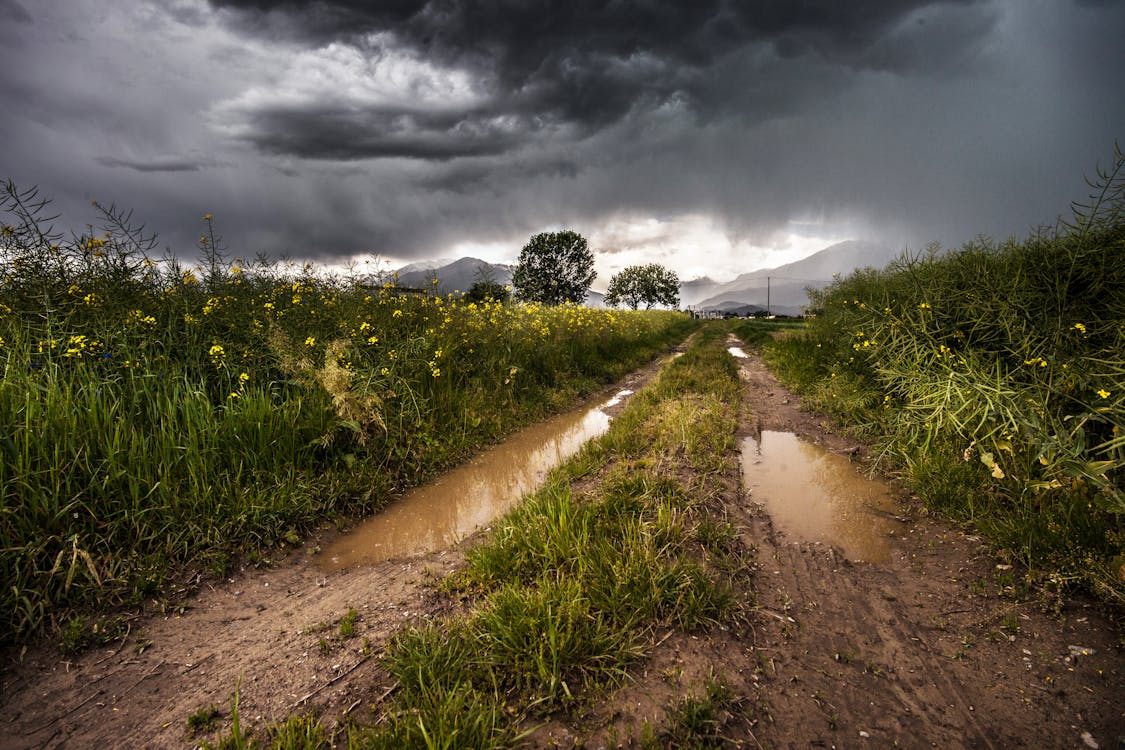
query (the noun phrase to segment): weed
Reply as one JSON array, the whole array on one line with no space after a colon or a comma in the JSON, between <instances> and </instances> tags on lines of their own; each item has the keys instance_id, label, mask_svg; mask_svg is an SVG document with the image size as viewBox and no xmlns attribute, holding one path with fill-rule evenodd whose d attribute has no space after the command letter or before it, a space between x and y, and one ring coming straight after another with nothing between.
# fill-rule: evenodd
<instances>
[{"instance_id":1,"label":"weed","mask_svg":"<svg viewBox=\"0 0 1125 750\"><path fill-rule=\"evenodd\" d=\"M707 681L702 695L683 698L669 710L665 729L661 732L660 739L663 747L692 748L713 748L722 746L725 742L721 732L726 716L734 702L734 694L725 681L712 675Z\"/></svg>"},{"instance_id":2,"label":"weed","mask_svg":"<svg viewBox=\"0 0 1125 750\"><path fill-rule=\"evenodd\" d=\"M340 637L346 639L355 636L355 624L359 616L358 611L353 608L349 608L349 611L340 619L339 626L339 633Z\"/></svg>"},{"instance_id":3,"label":"weed","mask_svg":"<svg viewBox=\"0 0 1125 750\"><path fill-rule=\"evenodd\" d=\"M220 715L218 708L213 703L208 706L200 708L188 716L187 721L188 730L193 734L203 731L209 731L213 728L216 721Z\"/></svg>"}]
</instances>

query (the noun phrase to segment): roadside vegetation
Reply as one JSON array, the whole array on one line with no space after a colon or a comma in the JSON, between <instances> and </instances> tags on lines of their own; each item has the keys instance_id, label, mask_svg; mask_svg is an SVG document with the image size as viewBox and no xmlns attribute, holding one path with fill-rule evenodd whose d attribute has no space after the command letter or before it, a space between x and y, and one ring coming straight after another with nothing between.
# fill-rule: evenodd
<instances>
[{"instance_id":1,"label":"roadside vegetation","mask_svg":"<svg viewBox=\"0 0 1125 750\"><path fill-rule=\"evenodd\" d=\"M1089 202L1075 206L1073 219L1020 240L971 242L955 252L905 255L882 270L863 269L813 295L814 316L805 330L766 345L766 358L812 407L830 413L876 443L881 457L904 473L921 497L933 508L976 526L1027 568L1034 579L1057 589L1080 583L1120 609L1125 602L1125 156L1118 150L1110 168L1099 171Z\"/></svg>"},{"instance_id":2,"label":"roadside vegetation","mask_svg":"<svg viewBox=\"0 0 1125 750\"><path fill-rule=\"evenodd\" d=\"M679 313L599 311L575 306L508 305L404 292L393 283L319 275L312 267L230 259L209 215L203 217L199 267L152 255L156 242L116 207L98 207L102 224L70 239L52 230L46 202L10 183L0 185L0 575L0 643L20 642L48 627L58 628L71 648L118 634L112 624L82 616L164 595L171 575L194 571L223 572L234 558L297 542L313 523L376 510L390 497L521 425L562 408L683 339L697 324Z\"/></svg>"},{"instance_id":3,"label":"roadside vegetation","mask_svg":"<svg viewBox=\"0 0 1125 750\"><path fill-rule=\"evenodd\" d=\"M658 380L634 396L606 433L549 475L545 485L494 526L485 542L470 550L466 567L439 586L466 604L456 614L399 632L388 645L382 662L397 684L391 698L370 726L353 727L346 739L350 748L453 747L498 748L515 746L544 723L586 713L621 686L670 629L688 633L735 625L752 603L746 582L749 554L722 515L719 496L734 470L739 383L734 363L723 347L726 327L716 324L701 332L691 350L668 365ZM630 728L632 738L645 747L722 745L720 716L737 700L720 675L688 689L693 696L667 705L663 723ZM251 731L236 727L218 738L219 746L255 747L255 736L274 737L275 727Z\"/></svg>"}]
</instances>

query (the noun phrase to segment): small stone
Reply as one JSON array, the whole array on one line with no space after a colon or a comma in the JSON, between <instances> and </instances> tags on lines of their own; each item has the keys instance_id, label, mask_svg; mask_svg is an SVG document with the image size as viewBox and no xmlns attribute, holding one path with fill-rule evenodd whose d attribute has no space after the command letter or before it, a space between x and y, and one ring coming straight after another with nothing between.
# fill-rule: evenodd
<instances>
[{"instance_id":1,"label":"small stone","mask_svg":"<svg viewBox=\"0 0 1125 750\"><path fill-rule=\"evenodd\" d=\"M1092 735L1088 731L1083 731L1080 736L1085 746L1094 750L1098 750L1099 745Z\"/></svg>"},{"instance_id":2,"label":"small stone","mask_svg":"<svg viewBox=\"0 0 1125 750\"><path fill-rule=\"evenodd\" d=\"M869 738L870 736L869 732L864 731L860 730L862 731L859 731L859 736L862 738Z\"/></svg>"}]
</instances>

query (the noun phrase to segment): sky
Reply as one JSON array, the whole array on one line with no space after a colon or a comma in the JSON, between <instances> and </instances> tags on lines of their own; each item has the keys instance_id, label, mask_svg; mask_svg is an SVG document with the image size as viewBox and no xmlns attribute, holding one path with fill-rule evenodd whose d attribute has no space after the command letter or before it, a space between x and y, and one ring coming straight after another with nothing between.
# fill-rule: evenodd
<instances>
[{"instance_id":1,"label":"sky","mask_svg":"<svg viewBox=\"0 0 1125 750\"><path fill-rule=\"evenodd\" d=\"M1119 74L1125 67L1125 3L1114 0L696 0L687 3L646 0L134 0L0 0L0 178L39 188L69 229L97 221L90 200L125 207L179 257L192 258L209 213L232 256L269 256L380 270L425 259L470 256L512 263L531 234L567 228L583 233L596 253L600 289L614 272L635 263L661 262L685 280L707 275L718 280L798 259L839 241L857 239L915 252L933 241L952 248L979 236L1020 237L1069 213L1070 202L1089 194L1083 179L1111 158L1115 140L1125 142L1125 100Z\"/></svg>"}]
</instances>

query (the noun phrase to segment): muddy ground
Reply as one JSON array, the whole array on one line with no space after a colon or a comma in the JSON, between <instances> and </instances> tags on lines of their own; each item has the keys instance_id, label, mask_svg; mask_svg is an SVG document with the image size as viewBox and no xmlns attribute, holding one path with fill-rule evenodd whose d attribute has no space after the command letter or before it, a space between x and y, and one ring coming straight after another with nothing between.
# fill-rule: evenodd
<instances>
[{"instance_id":1,"label":"muddy ground","mask_svg":"<svg viewBox=\"0 0 1125 750\"><path fill-rule=\"evenodd\" d=\"M1055 601L1034 592L1003 590L1019 577L980 540L919 510L904 492L888 562L854 563L830 545L795 542L775 529L767 513L743 491L736 470L727 479L726 514L756 553L747 622L697 635L668 631L628 684L579 715L564 717L532 735L543 746L628 744L643 721L662 722L662 709L712 676L720 676L737 691L722 730L735 746L761 748L899 747L1042 748L1125 748L1125 664L1117 632L1093 603L1078 598ZM430 584L459 565L464 548L326 573L317 564L317 552L336 532L328 528L304 547L265 566L244 569L226 580L204 583L180 613L149 613L132 618L128 636L112 646L67 659L48 646L30 651L20 663L10 654L0 680L0 747L193 747L215 731L194 736L187 730L187 716L214 703L228 722L230 696L239 685L242 724L261 724L297 712L313 712L331 727L351 716L367 722L393 687L376 658L389 635L405 624L439 616L453 605L431 591ZM752 354L739 363L746 390L740 432L789 431L862 461L865 447L804 410ZM652 366L607 390L637 389L656 372ZM341 637L338 623L351 607L358 612L354 637Z\"/></svg>"}]
</instances>

